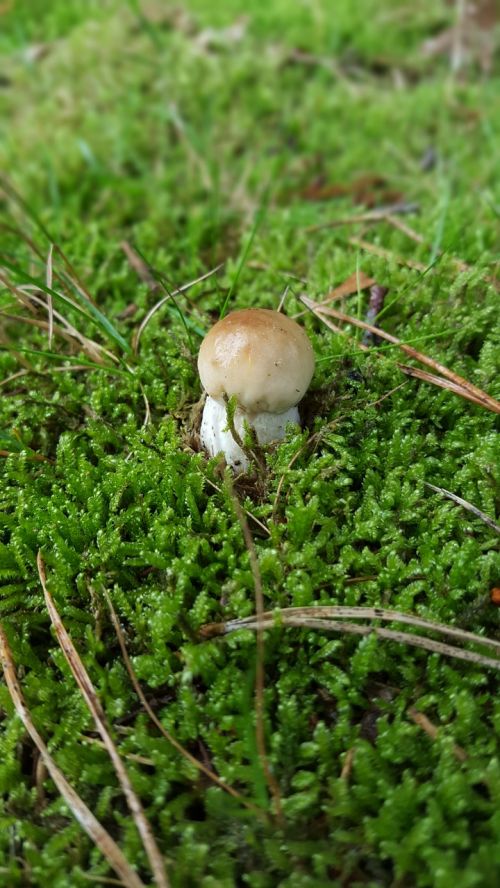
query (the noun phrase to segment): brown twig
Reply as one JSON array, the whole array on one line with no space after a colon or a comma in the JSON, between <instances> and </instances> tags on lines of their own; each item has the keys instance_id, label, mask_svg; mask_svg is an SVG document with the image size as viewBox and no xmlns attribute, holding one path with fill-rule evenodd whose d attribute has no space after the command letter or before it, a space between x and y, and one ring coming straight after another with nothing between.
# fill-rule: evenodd
<instances>
[{"instance_id":1,"label":"brown twig","mask_svg":"<svg viewBox=\"0 0 500 888\"><path fill-rule=\"evenodd\" d=\"M37 557L38 572L50 618L55 630L56 636L67 662L105 745L122 788L148 858L158 888L169 888L169 881L165 871L164 861L152 832L141 803L133 787L121 757L109 731L105 714L95 689L79 655L61 619L51 595L47 588L44 563L40 550Z\"/></svg>"},{"instance_id":2,"label":"brown twig","mask_svg":"<svg viewBox=\"0 0 500 888\"><path fill-rule=\"evenodd\" d=\"M465 390L460 386L443 377L428 373L419 368L416 368L397 362L398 368L406 375L411 378L415 378L420 380L437 386L454 393L463 398L479 406L484 407L484 402Z\"/></svg>"},{"instance_id":3,"label":"brown twig","mask_svg":"<svg viewBox=\"0 0 500 888\"><path fill-rule=\"evenodd\" d=\"M354 760L355 752L355 748L351 747L347 750L340 774L340 778L347 782L349 780L351 773Z\"/></svg>"},{"instance_id":4,"label":"brown twig","mask_svg":"<svg viewBox=\"0 0 500 888\"><path fill-rule=\"evenodd\" d=\"M111 867L120 877L123 884L129 888L145 888L144 884L132 868L115 842L69 783L51 756L45 743L34 725L24 699L16 674L15 666L5 630L0 624L0 657L7 686L16 711L37 749L53 781L74 817L101 852Z\"/></svg>"}]
</instances>

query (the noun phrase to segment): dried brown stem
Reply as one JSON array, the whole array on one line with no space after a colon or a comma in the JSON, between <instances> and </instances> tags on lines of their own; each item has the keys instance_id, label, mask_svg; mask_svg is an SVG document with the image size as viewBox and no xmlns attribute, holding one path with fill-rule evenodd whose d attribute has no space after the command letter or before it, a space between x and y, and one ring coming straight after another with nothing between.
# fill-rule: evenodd
<instances>
[{"instance_id":1,"label":"dried brown stem","mask_svg":"<svg viewBox=\"0 0 500 888\"><path fill-rule=\"evenodd\" d=\"M260 617L256 614L242 619L232 620L222 624L211 624L211 635L225 634L242 629L249 629L253 631L275 628L279 626L305 628L366 636L373 634L380 638L425 649L441 655L470 662L500 671L500 660L489 657L411 633L377 627L337 621L339 616L349 616L383 620L397 621L418 626L466 641L470 641L496 649L500 649L500 642L431 621L426 621L414 615L402 614L377 608L351 608L339 606L294 608L264 613Z\"/></svg>"},{"instance_id":2,"label":"dried brown stem","mask_svg":"<svg viewBox=\"0 0 500 888\"><path fill-rule=\"evenodd\" d=\"M370 287L376 283L375 278L370 277L360 270L353 273L342 283L330 291L324 299L318 304L322 306L327 305L334 301L340 300L345 297L366 289ZM308 312L302 311L292 316L294 319L301 317Z\"/></svg>"},{"instance_id":3,"label":"dried brown stem","mask_svg":"<svg viewBox=\"0 0 500 888\"><path fill-rule=\"evenodd\" d=\"M428 717L423 713L418 711L415 707L412 706L408 708L407 712L411 719L433 740L437 739L438 735L438 729ZM467 754L463 748L456 744L453 744L453 752L456 758L461 762L465 762L468 758Z\"/></svg>"},{"instance_id":4,"label":"dried brown stem","mask_svg":"<svg viewBox=\"0 0 500 888\"><path fill-rule=\"evenodd\" d=\"M419 208L418 204L412 203L397 203L385 207L331 220L327 222L309 226L303 230L307 233L314 233L321 230L331 228L347 225L384 221L396 214L411 214L417 212Z\"/></svg>"},{"instance_id":5,"label":"dried brown stem","mask_svg":"<svg viewBox=\"0 0 500 888\"><path fill-rule=\"evenodd\" d=\"M453 493L445 489L426 482L424 482L426 486L435 492L441 494L473 514L480 519L495 532L500 534L500 526L487 515L472 504Z\"/></svg>"},{"instance_id":6,"label":"dried brown stem","mask_svg":"<svg viewBox=\"0 0 500 888\"><path fill-rule=\"evenodd\" d=\"M41 551L37 557L38 572L50 618L55 630L56 636L67 662L109 754L140 836L158 888L169 888L169 881L165 871L164 861L152 832L141 803L133 787L122 759L110 734L105 714L95 689L79 655L62 621L46 584L45 569Z\"/></svg>"},{"instance_id":7,"label":"dried brown stem","mask_svg":"<svg viewBox=\"0 0 500 888\"><path fill-rule=\"evenodd\" d=\"M436 371L460 389L470 397L471 396L485 407L496 413L500 413L500 403L485 392L439 362L404 343L396 337L379 328L330 307L320 305L306 296L301 296L302 302L321 316L326 315L331 316L341 321L369 331L379 337L394 344L409 356Z\"/></svg>"},{"instance_id":8,"label":"dried brown stem","mask_svg":"<svg viewBox=\"0 0 500 888\"><path fill-rule=\"evenodd\" d=\"M213 771L207 767L184 748L170 732L163 725L150 705L141 687L134 670L127 650L123 633L115 610L108 593L104 592L113 625L119 644L123 660L133 687L143 707L151 720L166 739L188 762L226 792L235 798L246 807L261 816L265 814L261 809L249 802L237 791L231 786L227 784Z\"/></svg>"},{"instance_id":9,"label":"dried brown stem","mask_svg":"<svg viewBox=\"0 0 500 888\"><path fill-rule=\"evenodd\" d=\"M204 274L195 279L168 293L159 300L148 312L135 333L133 339L133 351L137 354L139 349L140 339L144 330L158 310L173 297L186 291L194 285L203 281L215 274L223 267L224 263L222 263Z\"/></svg>"},{"instance_id":10,"label":"dried brown stem","mask_svg":"<svg viewBox=\"0 0 500 888\"><path fill-rule=\"evenodd\" d=\"M386 249L359 238L352 237L347 240L351 245L371 253L388 261L395 261L397 264L405 266L421 271L426 271L428 267L419 262L399 256L396 254Z\"/></svg>"},{"instance_id":11,"label":"dried brown stem","mask_svg":"<svg viewBox=\"0 0 500 888\"><path fill-rule=\"evenodd\" d=\"M264 615L264 600L261 574L254 542L244 513L239 500L233 488L232 483L228 480L229 488L236 514L242 530L249 557L254 584L256 608L258 624L256 628L256 646L257 650L256 663L255 699L256 715L256 743L266 780L274 803L276 817L280 825L284 823L279 785L270 768L266 747L265 737L264 704L265 672L265 646L264 629L261 625Z\"/></svg>"},{"instance_id":12,"label":"dried brown stem","mask_svg":"<svg viewBox=\"0 0 500 888\"><path fill-rule=\"evenodd\" d=\"M36 747L53 781L74 817L101 852L110 866L119 876L126 888L145 888L144 884L132 868L115 842L69 783L51 756L45 743L34 725L24 699L16 674L15 666L5 630L0 624L0 657L7 687L17 713Z\"/></svg>"}]
</instances>

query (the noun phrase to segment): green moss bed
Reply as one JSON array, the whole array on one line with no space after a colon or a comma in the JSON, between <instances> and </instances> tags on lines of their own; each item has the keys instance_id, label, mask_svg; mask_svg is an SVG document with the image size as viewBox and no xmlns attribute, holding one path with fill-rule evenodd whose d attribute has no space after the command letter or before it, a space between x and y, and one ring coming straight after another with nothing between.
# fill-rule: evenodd
<instances>
[{"instance_id":1,"label":"green moss bed","mask_svg":"<svg viewBox=\"0 0 500 888\"><path fill-rule=\"evenodd\" d=\"M9 183L1 187L0 404L0 614L32 719L66 777L111 834L146 884L153 884L149 865L116 775L52 630L35 561L41 549L49 589L99 694L110 725L176 888L379 886L435 888L493 888L500 883L500 788L498 671L391 640L277 625L264 634L264 729L269 765L282 802L278 820L256 735L256 635L250 630L206 639L200 627L255 613L255 575L234 498L246 509L267 610L312 605L384 606L500 640L499 611L489 596L500 583L498 533L484 521L425 485L444 487L498 521L500 451L497 414L452 392L402 374L399 350L374 343L369 351L330 330L308 311L300 318L316 350L317 370L303 407L304 429L265 451L266 471L233 483L218 459L207 460L197 438L201 392L195 364L199 344L222 307L277 307L282 295L289 315L304 311L300 293L318 300L357 271L388 288L380 326L499 398L498 290L494 283L498 243L498 75L486 55L496 27L475 21L459 29L462 57L449 37L461 5L445 3L255 0L188 0L183 4L22 0L2 10L0 45L1 166ZM69 888L113 884L116 875L73 817L52 783L3 683L0 687L0 885ZM183 747L268 817L230 796L183 758L148 718L130 682L106 602L106 592L114 604L135 673L158 719ZM82 338L47 334L47 310L15 288L32 283L44 303L52 266L53 306ZM162 295L222 264L218 272L160 307L143 331L137 355L131 348L140 323ZM419 241L387 220L339 223L392 204L413 206L413 214L395 217L420 235ZM360 289L336 306L362 320L368 308L368 292ZM94 303L74 283L75 273Z\"/></svg>"}]
</instances>

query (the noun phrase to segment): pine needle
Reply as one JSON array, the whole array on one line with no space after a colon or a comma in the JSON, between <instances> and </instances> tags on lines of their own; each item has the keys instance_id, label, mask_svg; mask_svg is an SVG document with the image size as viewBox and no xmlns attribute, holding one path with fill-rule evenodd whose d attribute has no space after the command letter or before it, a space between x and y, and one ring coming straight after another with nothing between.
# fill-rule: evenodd
<instances>
[{"instance_id":1,"label":"pine needle","mask_svg":"<svg viewBox=\"0 0 500 888\"><path fill-rule=\"evenodd\" d=\"M500 526L487 515L472 504L453 493L441 487L436 486L427 482L423 482L426 486L435 492L441 494L473 514L480 519L495 532L500 534Z\"/></svg>"},{"instance_id":2,"label":"pine needle","mask_svg":"<svg viewBox=\"0 0 500 888\"><path fill-rule=\"evenodd\" d=\"M275 628L282 626L300 628L305 628L366 636L373 634L382 639L422 648L441 655L470 662L490 668L500 670L500 660L489 657L411 633L377 627L337 621L340 617L364 618L404 623L453 637L459 640L473 642L500 651L500 642L461 630L455 627L426 620L412 614L404 614L379 608L332 606L319 606L315 607L290 608L220 623L205 625L200 632L202 639L230 633L242 629L249 629L253 631Z\"/></svg>"},{"instance_id":3,"label":"pine needle","mask_svg":"<svg viewBox=\"0 0 500 888\"><path fill-rule=\"evenodd\" d=\"M323 306L303 294L300 299L320 319L326 324L325 315L368 331L381 338L394 344L409 356L434 370L444 378L439 384L453 392L496 413L500 413L500 402L485 392L439 362L420 352L378 327L367 323L355 317L346 314L328 306ZM415 374L412 368L401 365L400 368L409 375ZM453 385L446 385L445 380L449 381ZM431 381L430 374L426 380ZM431 380L436 384L435 380Z\"/></svg>"}]
</instances>

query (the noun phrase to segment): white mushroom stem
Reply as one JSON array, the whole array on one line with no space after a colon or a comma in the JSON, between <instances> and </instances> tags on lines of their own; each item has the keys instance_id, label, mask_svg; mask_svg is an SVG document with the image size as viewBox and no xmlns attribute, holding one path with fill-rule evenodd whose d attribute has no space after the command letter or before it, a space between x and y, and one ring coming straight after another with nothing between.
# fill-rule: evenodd
<instances>
[{"instance_id":1,"label":"white mushroom stem","mask_svg":"<svg viewBox=\"0 0 500 888\"><path fill-rule=\"evenodd\" d=\"M222 451L228 465L237 470L245 471L249 464L248 458L236 442L228 425L226 404L208 395L203 412L200 434L203 446L212 457ZM281 414L265 412L250 415L237 407L234 414L234 428L243 441L245 435L245 424L249 425L255 432L258 442L264 444L283 439L288 423L299 425L299 414L297 406L293 406Z\"/></svg>"}]
</instances>

